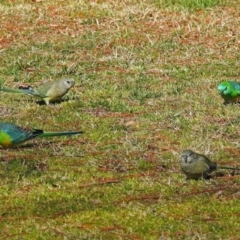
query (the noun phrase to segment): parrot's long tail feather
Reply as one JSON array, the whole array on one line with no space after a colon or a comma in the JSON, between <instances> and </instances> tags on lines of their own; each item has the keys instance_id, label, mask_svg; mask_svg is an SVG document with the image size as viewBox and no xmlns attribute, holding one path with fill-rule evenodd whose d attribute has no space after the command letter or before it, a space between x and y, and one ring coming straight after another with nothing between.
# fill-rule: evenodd
<instances>
[{"instance_id":1,"label":"parrot's long tail feather","mask_svg":"<svg viewBox=\"0 0 240 240\"><path fill-rule=\"evenodd\" d=\"M72 132L45 132L42 134L37 136L40 137L45 137L60 136L68 136L72 135L81 134L84 132L82 131L76 131Z\"/></svg>"},{"instance_id":2,"label":"parrot's long tail feather","mask_svg":"<svg viewBox=\"0 0 240 240\"><path fill-rule=\"evenodd\" d=\"M224 167L220 166L222 167L218 167L218 169L222 169L231 170L235 170L240 171L240 168L232 167Z\"/></svg>"},{"instance_id":3,"label":"parrot's long tail feather","mask_svg":"<svg viewBox=\"0 0 240 240\"><path fill-rule=\"evenodd\" d=\"M0 88L0 91L7 92L17 93L26 94L34 95L34 93L32 89L31 88L25 89L16 89L4 88Z\"/></svg>"}]
</instances>

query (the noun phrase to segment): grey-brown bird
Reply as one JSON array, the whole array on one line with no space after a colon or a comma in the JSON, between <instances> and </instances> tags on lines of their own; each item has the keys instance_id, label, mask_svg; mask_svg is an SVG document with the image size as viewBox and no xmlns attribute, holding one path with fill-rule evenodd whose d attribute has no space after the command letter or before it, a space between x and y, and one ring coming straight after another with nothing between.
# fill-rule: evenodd
<instances>
[{"instance_id":1,"label":"grey-brown bird","mask_svg":"<svg viewBox=\"0 0 240 240\"><path fill-rule=\"evenodd\" d=\"M180 166L182 171L187 177L187 179L198 179L202 178L205 179L209 179L211 175L212 172L218 169L240 170L239 168L226 167L218 166L217 163L212 161L202 154L199 154L191 150L183 150L182 154L181 155Z\"/></svg>"}]
</instances>

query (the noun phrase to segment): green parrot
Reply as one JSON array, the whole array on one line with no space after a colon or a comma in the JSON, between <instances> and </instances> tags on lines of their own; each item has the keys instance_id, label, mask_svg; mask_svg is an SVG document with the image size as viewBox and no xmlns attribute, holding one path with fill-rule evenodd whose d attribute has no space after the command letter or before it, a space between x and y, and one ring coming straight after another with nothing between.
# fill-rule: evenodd
<instances>
[{"instance_id":1,"label":"green parrot","mask_svg":"<svg viewBox=\"0 0 240 240\"><path fill-rule=\"evenodd\" d=\"M240 83L235 81L224 81L218 85L218 91L219 93L225 101L225 103L231 103L235 102L235 103L239 101L240 99Z\"/></svg>"},{"instance_id":2,"label":"green parrot","mask_svg":"<svg viewBox=\"0 0 240 240\"><path fill-rule=\"evenodd\" d=\"M19 93L26 94L38 97L45 101L45 102L48 106L49 102L52 102L61 99L69 90L71 88L74 86L74 80L72 79L68 79L64 78L59 80L50 82L46 82L42 84L37 87L33 87L33 88L29 86L25 88L26 87L20 87L19 89L1 88L0 87L0 91L7 92Z\"/></svg>"},{"instance_id":3,"label":"green parrot","mask_svg":"<svg viewBox=\"0 0 240 240\"><path fill-rule=\"evenodd\" d=\"M183 150L183 151L181 155L180 166L182 171L187 177L187 179L198 179L202 178L206 179L210 178L210 173L218 169L240 170L239 168L225 167L221 167L217 165L217 163L212 161L205 156L206 155L199 154L191 150Z\"/></svg>"},{"instance_id":4,"label":"green parrot","mask_svg":"<svg viewBox=\"0 0 240 240\"><path fill-rule=\"evenodd\" d=\"M44 132L43 130L37 129L30 129L18 126L12 123L0 123L0 145L4 147L5 148L11 148L19 145L27 141L36 137L49 137L56 136L73 135L83 133L82 131L66 132Z\"/></svg>"}]
</instances>

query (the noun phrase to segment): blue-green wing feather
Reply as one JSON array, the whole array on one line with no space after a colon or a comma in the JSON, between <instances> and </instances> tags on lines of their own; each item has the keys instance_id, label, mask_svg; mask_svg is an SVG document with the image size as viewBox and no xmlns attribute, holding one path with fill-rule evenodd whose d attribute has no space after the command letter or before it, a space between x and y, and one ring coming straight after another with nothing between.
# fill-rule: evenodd
<instances>
[{"instance_id":1,"label":"blue-green wing feather","mask_svg":"<svg viewBox=\"0 0 240 240\"><path fill-rule=\"evenodd\" d=\"M234 89L235 90L240 92L240 83L235 81L229 81L229 83Z\"/></svg>"},{"instance_id":2,"label":"blue-green wing feather","mask_svg":"<svg viewBox=\"0 0 240 240\"><path fill-rule=\"evenodd\" d=\"M41 130L37 130L37 129L32 131L29 129L23 128L18 126L11 123L0 123L0 132L4 132L10 136L12 140L12 144L16 144L22 142L23 142L32 138L34 138L43 133L43 131Z\"/></svg>"}]
</instances>

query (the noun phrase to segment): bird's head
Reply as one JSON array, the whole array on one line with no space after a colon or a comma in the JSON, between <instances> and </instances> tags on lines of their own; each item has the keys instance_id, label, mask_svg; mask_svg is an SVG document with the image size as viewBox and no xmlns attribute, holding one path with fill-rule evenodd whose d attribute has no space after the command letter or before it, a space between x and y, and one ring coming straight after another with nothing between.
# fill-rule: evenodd
<instances>
[{"instance_id":1,"label":"bird's head","mask_svg":"<svg viewBox=\"0 0 240 240\"><path fill-rule=\"evenodd\" d=\"M61 80L66 89L68 89L72 88L75 84L75 83L74 79L68 78L70 79L66 78L64 78L60 80L60 82Z\"/></svg>"},{"instance_id":2,"label":"bird's head","mask_svg":"<svg viewBox=\"0 0 240 240\"><path fill-rule=\"evenodd\" d=\"M181 155L181 162L185 164L189 164L192 163L193 158L194 159L195 154L196 153L191 150L183 150L182 154Z\"/></svg>"},{"instance_id":3,"label":"bird's head","mask_svg":"<svg viewBox=\"0 0 240 240\"><path fill-rule=\"evenodd\" d=\"M219 84L218 87L218 92L222 95L230 93L229 92L229 83L227 82L223 82Z\"/></svg>"}]
</instances>

